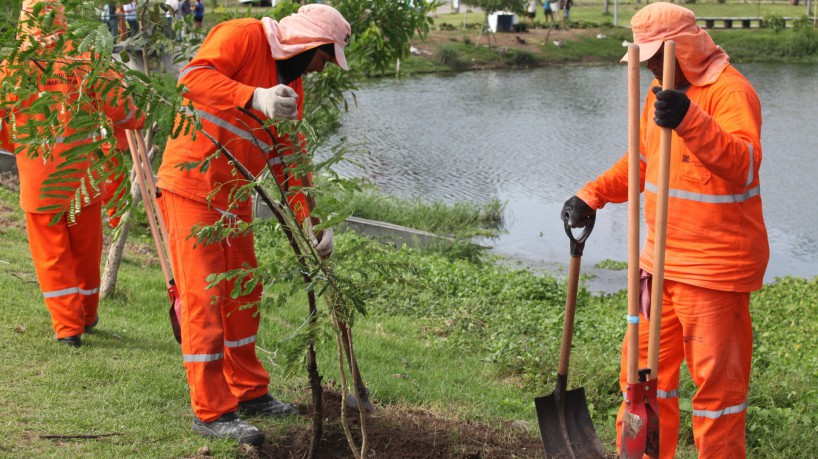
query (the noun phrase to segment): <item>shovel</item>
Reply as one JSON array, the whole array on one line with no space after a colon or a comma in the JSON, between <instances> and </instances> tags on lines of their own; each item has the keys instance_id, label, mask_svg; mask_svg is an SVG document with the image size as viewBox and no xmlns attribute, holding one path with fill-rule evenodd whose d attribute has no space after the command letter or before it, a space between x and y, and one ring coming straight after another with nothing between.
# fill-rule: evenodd
<instances>
[{"instance_id":1,"label":"shovel","mask_svg":"<svg viewBox=\"0 0 818 459\"><path fill-rule=\"evenodd\" d=\"M145 142L140 130L127 130L126 134L130 152L136 172L137 180L141 195L146 208L146 212L152 237L154 241L161 268L166 285L170 301L169 316L174 336L177 342L181 344L181 312L182 306L181 297L175 284L173 273L166 250L166 244L168 240L168 233L163 219L158 215L153 199L159 196L148 157Z\"/></svg>"},{"instance_id":2,"label":"shovel","mask_svg":"<svg viewBox=\"0 0 818 459\"><path fill-rule=\"evenodd\" d=\"M657 385L666 238L671 138L672 131L668 128L661 128L654 249L654 269L651 292L650 327L648 350L648 368L638 370L639 336L639 268L638 255L639 233L639 124L638 103L639 71L638 46L632 44L629 49L629 224L628 338L626 406L623 422L620 457L628 459L642 458L643 454L653 458L659 457L659 411L657 397ZM675 82L675 41L666 41L664 47L663 78L663 89L673 89Z\"/></svg>"},{"instance_id":3,"label":"shovel","mask_svg":"<svg viewBox=\"0 0 818 459\"><path fill-rule=\"evenodd\" d=\"M584 388L567 390L567 380L576 306L581 259L585 243L593 228L595 221L595 215L589 218L588 223L579 237L574 236L565 218L564 229L571 241L570 246L571 257L567 290L566 306L556 388L551 395L534 398L543 447L547 458L604 458L605 454L595 431L587 406Z\"/></svg>"}]
</instances>

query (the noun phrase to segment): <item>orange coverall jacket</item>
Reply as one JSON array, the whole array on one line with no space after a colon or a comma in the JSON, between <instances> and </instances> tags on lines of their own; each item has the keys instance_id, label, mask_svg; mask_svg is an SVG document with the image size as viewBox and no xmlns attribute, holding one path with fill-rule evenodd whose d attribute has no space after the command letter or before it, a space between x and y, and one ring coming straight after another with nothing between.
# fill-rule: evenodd
<instances>
[{"instance_id":1,"label":"orange coverall jacket","mask_svg":"<svg viewBox=\"0 0 818 459\"><path fill-rule=\"evenodd\" d=\"M91 153L75 158L67 152L79 145L101 138L101 132L91 127L85 127L85 135L70 142L59 142L51 146L48 157L44 157L44 149L38 145L29 145L30 140L23 134L9 130L10 144L21 147L16 156L20 179L20 205L24 211L34 213L51 213L66 209L74 195L73 191L67 190L42 196L42 189L44 182L65 166L67 161L72 161L71 168L77 171L63 176L64 185L75 190L81 186L85 188L89 200L83 203L83 207L98 202L102 196L87 183L87 172L94 162L103 162L103 154L94 159ZM52 78L39 82L40 92L59 93L66 96L64 104L75 104L82 97L84 110L103 113L119 128L135 129L142 126L143 118L135 117L136 109L131 99L118 97L118 90L107 92L104 97L96 93L94 88L86 88L82 80L85 73L80 66L67 73L59 72L66 65L57 63L55 73ZM71 119L70 112L61 107L54 107L58 120L40 129L54 129L60 140L76 135L77 131L70 126ZM44 117L40 114L32 114L25 109L35 102L33 98L22 102L20 108L14 110L10 117L13 121L12 126L23 126L31 122L43 123ZM36 73L40 71L36 63L31 62L30 71ZM73 59L91 59L90 55L86 54ZM5 75L6 71L0 71L0 76Z\"/></svg>"},{"instance_id":2,"label":"orange coverall jacket","mask_svg":"<svg viewBox=\"0 0 818 459\"><path fill-rule=\"evenodd\" d=\"M239 111L236 107L245 107L257 87L268 88L278 84L276 62L272 57L261 21L249 18L224 22L213 29L203 43L194 59L181 71L179 82L189 89L185 96L192 101L188 106L199 113L204 130L218 140L243 164L256 176L261 172L268 161L272 165L279 183L283 183L283 168L269 136L253 118ZM203 161L217 151L217 147L205 135L189 133L168 141L158 176L158 187L199 202L207 202L221 210L239 214L251 213L251 204L249 199L236 203L230 200L237 187L247 185L247 181L236 172L224 155L212 160L206 171L202 172L198 167L187 171L180 169L178 164ZM309 214L304 197L299 194L289 198L299 221ZM298 94L298 119L303 115L303 81L299 78L288 85ZM281 146L281 154L290 154L292 146L290 139L276 134L276 143ZM301 183L293 177L288 183L296 186ZM254 139L255 135L265 152L260 151ZM261 119L266 119L262 112L254 112Z\"/></svg>"},{"instance_id":3,"label":"orange coverall jacket","mask_svg":"<svg viewBox=\"0 0 818 459\"><path fill-rule=\"evenodd\" d=\"M690 108L680 125L673 130L670 165L669 198L665 278L714 290L746 292L760 289L769 256L769 246L762 211L759 175L762 153L760 141L761 109L757 94L747 80L733 67L728 65L715 83L705 86L690 86L686 93L691 101ZM645 194L645 217L648 230L647 239L640 258L640 264L645 271L653 272L654 236L660 129L653 121L655 94L648 92L641 119L640 159L641 187ZM578 191L577 196L593 208L601 208L608 202L623 202L627 200L627 154L607 171ZM660 85L655 79L650 87Z\"/></svg>"}]
</instances>

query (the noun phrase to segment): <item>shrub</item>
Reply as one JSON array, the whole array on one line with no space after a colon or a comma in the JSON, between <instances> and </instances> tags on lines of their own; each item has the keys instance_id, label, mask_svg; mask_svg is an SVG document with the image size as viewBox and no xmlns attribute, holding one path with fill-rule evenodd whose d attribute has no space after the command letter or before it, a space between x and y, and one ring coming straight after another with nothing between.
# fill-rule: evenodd
<instances>
[{"instance_id":1,"label":"shrub","mask_svg":"<svg viewBox=\"0 0 818 459\"><path fill-rule=\"evenodd\" d=\"M769 28L776 32L780 32L782 30L786 27L786 22L782 16L777 14L769 14L764 16L763 22L765 28Z\"/></svg>"},{"instance_id":2,"label":"shrub","mask_svg":"<svg viewBox=\"0 0 818 459\"><path fill-rule=\"evenodd\" d=\"M438 52L437 59L441 64L448 66L455 69L463 67L463 63L461 58L460 53L456 46L447 44L440 48Z\"/></svg>"}]
</instances>

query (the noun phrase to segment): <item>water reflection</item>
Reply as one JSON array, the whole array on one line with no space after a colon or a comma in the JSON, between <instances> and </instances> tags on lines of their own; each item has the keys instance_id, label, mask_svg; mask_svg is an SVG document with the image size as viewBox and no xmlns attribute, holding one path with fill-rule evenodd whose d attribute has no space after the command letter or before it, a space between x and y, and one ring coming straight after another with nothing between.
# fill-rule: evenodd
<instances>
[{"instance_id":1,"label":"water reflection","mask_svg":"<svg viewBox=\"0 0 818 459\"><path fill-rule=\"evenodd\" d=\"M626 149L626 68L615 65L594 67L559 67L510 72L491 71L379 81L357 91L358 106L342 117L343 126L330 144L343 135L351 142L364 142L372 153L357 159L362 168L346 164L337 168L342 175L367 177L387 194L450 202L467 200L485 202L496 196L507 203L506 220L507 234L492 242L498 252L532 260L565 261L568 256L567 242L558 215L563 201L584 184L608 168ZM816 159L818 139L814 136L818 118L816 65L738 65L758 90L763 110L762 144L764 156L761 172L765 214L773 252L766 280L785 275L818 276L818 239L814 228L818 220L818 187ZM584 253L588 264L606 259L627 260L627 205L608 205L599 215L597 225ZM647 70L643 75L643 100L649 85Z\"/></svg>"}]
</instances>

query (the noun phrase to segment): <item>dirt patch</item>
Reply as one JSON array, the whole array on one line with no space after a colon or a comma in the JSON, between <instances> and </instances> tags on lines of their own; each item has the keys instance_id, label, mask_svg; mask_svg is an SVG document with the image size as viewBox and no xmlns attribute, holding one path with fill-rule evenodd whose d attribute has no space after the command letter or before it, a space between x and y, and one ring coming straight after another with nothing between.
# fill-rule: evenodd
<instances>
[{"instance_id":1,"label":"dirt patch","mask_svg":"<svg viewBox=\"0 0 818 459\"><path fill-rule=\"evenodd\" d=\"M0 185L14 192L19 192L20 188L19 176L15 173L10 171L6 171L4 172L0 172Z\"/></svg>"},{"instance_id":2,"label":"dirt patch","mask_svg":"<svg viewBox=\"0 0 818 459\"><path fill-rule=\"evenodd\" d=\"M444 458L463 459L520 458L542 458L543 454L539 436L525 431L525 428L513 428L510 422L507 430L499 430L490 426L468 422L460 422L443 418L427 411L401 407L383 407L375 405L377 409L366 418L369 458L395 458L418 459ZM353 457L343 431L340 419L341 395L337 392L324 389L324 434L319 446L317 457L324 459L344 459ZM270 458L303 458L308 453L311 434L311 426L292 427L283 434L278 434L257 450L244 452L247 457ZM356 442L360 445L360 428L357 413L348 414L348 419ZM528 426L536 432L536 426ZM303 411L310 413L311 407Z\"/></svg>"}]
</instances>

